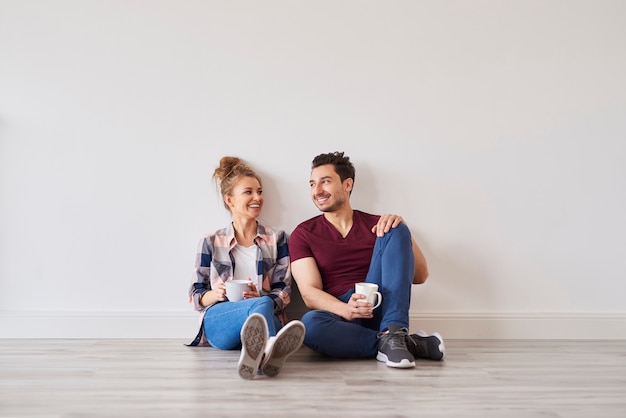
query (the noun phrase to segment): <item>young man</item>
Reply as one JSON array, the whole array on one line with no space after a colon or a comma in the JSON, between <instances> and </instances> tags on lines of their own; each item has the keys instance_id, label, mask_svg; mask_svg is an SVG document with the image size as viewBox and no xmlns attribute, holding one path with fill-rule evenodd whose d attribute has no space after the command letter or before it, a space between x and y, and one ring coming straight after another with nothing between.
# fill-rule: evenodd
<instances>
[{"instance_id":1,"label":"young man","mask_svg":"<svg viewBox=\"0 0 626 418\"><path fill-rule=\"evenodd\" d=\"M415 366L415 357L442 360L445 356L444 342L438 333L429 336L422 332L408 335L411 285L424 283L428 276L428 269L423 255L400 216L396 215L371 215L351 208L350 199L355 177L354 166L343 152L317 155L313 160L310 180L311 196L314 204L324 213L299 224L290 236L291 271L306 306L310 309L301 319L307 329L304 344L320 353L337 358L375 358L390 367L406 368ZM353 293L357 282L377 283L382 296L382 305L372 310L372 304L364 301L365 295Z\"/></svg>"}]
</instances>

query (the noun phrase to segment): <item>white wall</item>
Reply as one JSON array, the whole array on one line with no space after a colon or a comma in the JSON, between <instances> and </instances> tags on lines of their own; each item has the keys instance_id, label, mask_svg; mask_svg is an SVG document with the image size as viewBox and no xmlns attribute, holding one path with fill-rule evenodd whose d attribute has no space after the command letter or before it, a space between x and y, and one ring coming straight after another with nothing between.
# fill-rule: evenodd
<instances>
[{"instance_id":1,"label":"white wall","mask_svg":"<svg viewBox=\"0 0 626 418\"><path fill-rule=\"evenodd\" d=\"M449 338L626 338L626 221L626 25L626 3L619 1L309 1L71 1L0 0L0 337L193 337L197 323L186 296L200 235L223 226L229 219L209 178L221 155L245 157L265 178L265 223L290 231L301 221L318 213L307 195L311 157L323 152L344 150L358 166L352 206L369 212L403 214L430 263L431 279L413 290L412 328L437 329Z\"/></svg>"}]
</instances>

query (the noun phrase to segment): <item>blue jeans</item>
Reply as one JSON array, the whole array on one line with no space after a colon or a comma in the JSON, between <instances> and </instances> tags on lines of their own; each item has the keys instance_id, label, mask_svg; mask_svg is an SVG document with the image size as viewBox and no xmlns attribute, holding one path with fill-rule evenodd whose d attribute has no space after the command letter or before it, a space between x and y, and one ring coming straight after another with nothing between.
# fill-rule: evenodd
<instances>
[{"instance_id":1,"label":"blue jeans","mask_svg":"<svg viewBox=\"0 0 626 418\"><path fill-rule=\"evenodd\" d=\"M376 239L369 270L365 282L377 283L383 296L382 304L374 310L374 317L370 319L357 319L350 321L330 312L321 310L313 310L304 314L301 320L306 328L304 344L310 348L325 355L338 358L372 358L376 356L378 348L378 333L387 329L391 324L409 328L409 311L411 295L411 288L414 272L414 259L411 243L411 235L407 226L402 223L397 228L393 228L382 237ZM338 298L346 303L354 292L353 288Z\"/></svg>"},{"instance_id":2,"label":"blue jeans","mask_svg":"<svg viewBox=\"0 0 626 418\"><path fill-rule=\"evenodd\" d=\"M271 297L264 296L257 298L245 299L238 302L232 302L228 301L217 303L206 310L203 323L205 335L210 345L216 348L224 350L232 350L241 348L241 340L240 333L244 323L249 316L254 313L258 313L264 316L268 325L269 336L275 336L277 332L282 326L280 320L274 313L274 303Z\"/></svg>"}]
</instances>

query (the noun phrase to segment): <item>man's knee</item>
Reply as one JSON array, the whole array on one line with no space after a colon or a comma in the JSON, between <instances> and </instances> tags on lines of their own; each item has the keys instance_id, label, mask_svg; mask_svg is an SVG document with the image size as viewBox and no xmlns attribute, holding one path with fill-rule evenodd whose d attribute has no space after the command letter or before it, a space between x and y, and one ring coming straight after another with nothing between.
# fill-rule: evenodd
<instances>
[{"instance_id":1,"label":"man's knee","mask_svg":"<svg viewBox=\"0 0 626 418\"><path fill-rule=\"evenodd\" d=\"M326 330L328 329L329 321L333 321L333 316L330 312L319 310L312 310L307 312L302 316L301 321L304 325L306 330L305 341L305 345L313 348L317 346L317 342L323 337Z\"/></svg>"},{"instance_id":2,"label":"man's knee","mask_svg":"<svg viewBox=\"0 0 626 418\"><path fill-rule=\"evenodd\" d=\"M329 312L320 310L312 310L307 312L302 316L301 320L307 328L307 334L310 327L312 329L322 324L329 319L328 317Z\"/></svg>"},{"instance_id":3,"label":"man's knee","mask_svg":"<svg viewBox=\"0 0 626 418\"><path fill-rule=\"evenodd\" d=\"M411 235L410 231L408 227L405 223L400 223L397 227L393 228L390 229L389 233L391 238L403 240L410 240L411 236Z\"/></svg>"},{"instance_id":4,"label":"man's knee","mask_svg":"<svg viewBox=\"0 0 626 418\"><path fill-rule=\"evenodd\" d=\"M404 245L409 244L407 245L411 246L411 233L407 225L401 222L397 227L391 228L389 232L385 233L382 237L378 237L376 243L379 249L382 249L388 246Z\"/></svg>"}]
</instances>

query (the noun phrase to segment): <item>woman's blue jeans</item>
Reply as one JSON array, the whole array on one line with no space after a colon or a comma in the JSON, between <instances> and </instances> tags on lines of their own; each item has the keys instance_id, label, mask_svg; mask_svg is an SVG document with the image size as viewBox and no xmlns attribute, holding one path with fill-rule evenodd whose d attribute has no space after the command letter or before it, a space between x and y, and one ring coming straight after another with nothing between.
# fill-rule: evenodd
<instances>
[{"instance_id":1,"label":"woman's blue jeans","mask_svg":"<svg viewBox=\"0 0 626 418\"><path fill-rule=\"evenodd\" d=\"M397 227L392 229L382 237L376 239L369 270L365 282L378 284L383 300L381 305L374 310L374 317L370 319L358 319L350 321L328 311L314 310L305 313L301 319L306 328L304 344L316 351L335 358L371 358L376 356L378 348L378 333L387 329L391 324L409 328L409 311L414 270L414 256L412 250L410 230L402 223ZM354 292L353 288L338 298L346 303Z\"/></svg>"},{"instance_id":2,"label":"woman's blue jeans","mask_svg":"<svg viewBox=\"0 0 626 418\"><path fill-rule=\"evenodd\" d=\"M217 303L206 310L203 323L205 335L210 345L216 348L224 350L232 350L241 348L241 342L240 333L244 323L249 316L254 313L258 313L264 316L268 325L269 336L275 336L277 332L282 326L280 320L274 313L274 301L269 297L264 296L257 298L247 299L237 302L232 302L228 301Z\"/></svg>"}]
</instances>

